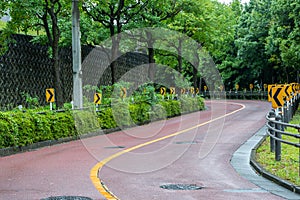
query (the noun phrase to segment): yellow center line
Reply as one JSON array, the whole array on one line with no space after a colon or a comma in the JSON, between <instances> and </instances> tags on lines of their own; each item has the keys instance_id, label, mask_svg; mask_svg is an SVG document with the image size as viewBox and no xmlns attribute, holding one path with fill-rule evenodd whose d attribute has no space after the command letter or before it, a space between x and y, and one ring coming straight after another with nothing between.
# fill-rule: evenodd
<instances>
[{"instance_id":1,"label":"yellow center line","mask_svg":"<svg viewBox=\"0 0 300 200\"><path fill-rule=\"evenodd\" d=\"M106 199L111 200L118 200L118 198L110 191L108 189L99 177L98 174L104 165L106 164L115 158L129 152L140 148L160 141L176 136L194 129L208 124L221 119L238 112L244 109L245 105L237 103L229 102L232 104L239 105L242 107L241 108L226 114L210 120L208 121L194 126L174 133L157 139L146 142L124 150L114 154L97 163L91 170L90 173L90 178L95 187Z\"/></svg>"}]
</instances>

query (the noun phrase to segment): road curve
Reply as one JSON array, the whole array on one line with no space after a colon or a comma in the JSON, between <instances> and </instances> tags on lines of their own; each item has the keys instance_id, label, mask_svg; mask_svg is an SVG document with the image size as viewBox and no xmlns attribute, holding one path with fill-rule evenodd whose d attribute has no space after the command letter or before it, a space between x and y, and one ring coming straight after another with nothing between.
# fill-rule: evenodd
<instances>
[{"instance_id":1,"label":"road curve","mask_svg":"<svg viewBox=\"0 0 300 200\"><path fill-rule=\"evenodd\" d=\"M93 187L99 179L120 199L248 199L280 199L280 198L262 190L238 175L230 165L230 160L235 150L265 124L264 116L270 109L269 103L260 101L240 101L228 102L214 101L207 103L207 110L149 124L105 135L80 140L5 157L0 158L0 199L40 199L52 196L85 196L94 199L106 199L100 193L102 189ZM166 184L190 184L204 187L200 190L188 191L167 190L159 187ZM94 173L98 177L90 177Z\"/></svg>"},{"instance_id":2,"label":"road curve","mask_svg":"<svg viewBox=\"0 0 300 200\"><path fill-rule=\"evenodd\" d=\"M264 119L265 115L269 110L270 106L267 102L249 101L243 101L239 104L230 102L212 102L208 103L210 110L202 113L201 117L210 123L196 122L200 125L194 129L185 129L187 123L189 128L197 126L191 121L196 121L197 114L189 115L190 119L186 120L186 117L181 117L178 123L182 124L175 133L180 133L180 137L175 138L165 138L162 140L152 138L153 143L145 142L146 146L140 145L129 152L119 153L116 156L108 157L106 165L100 167L99 179L104 183L106 188L116 197L123 200L144 199L168 199L172 200L181 199L223 199L281 199L281 198L259 188L237 174L230 164L230 160L236 149L264 125L265 121ZM168 190L161 188L169 184L198 186L203 188L198 190ZM209 113L207 116L205 112Z\"/></svg>"}]
</instances>

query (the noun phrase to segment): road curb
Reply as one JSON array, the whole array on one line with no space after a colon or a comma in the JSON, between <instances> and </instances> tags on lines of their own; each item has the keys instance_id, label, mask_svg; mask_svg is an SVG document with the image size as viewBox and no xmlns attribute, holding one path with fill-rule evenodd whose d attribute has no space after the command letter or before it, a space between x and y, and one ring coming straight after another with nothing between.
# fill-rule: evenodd
<instances>
[{"instance_id":1,"label":"road curb","mask_svg":"<svg viewBox=\"0 0 300 200\"><path fill-rule=\"evenodd\" d=\"M68 142L81 139L92 137L103 134L107 134L126 129L131 128L135 126L135 123L134 125L129 126L125 127L126 126L107 129L100 129L98 132L93 132L85 134L78 136L74 136L63 138L62 138L55 140L50 140L37 142L32 144L20 147L9 147L0 149L0 157L3 157L11 155L28 151L32 151L41 148L49 146L51 146ZM206 107L205 106L204 110L185 112L183 112L178 115L167 117L166 120L169 119L197 112L200 112L206 110L210 110ZM147 124L153 122L162 120L163 119L159 119L157 120L151 121L138 124L136 124L138 126ZM100 130L102 132L99 134L99 132Z\"/></svg>"},{"instance_id":2,"label":"road curb","mask_svg":"<svg viewBox=\"0 0 300 200\"><path fill-rule=\"evenodd\" d=\"M100 134L98 130L98 132L93 132L86 134L78 136L73 136L59 139L55 140L51 140L43 141L20 147L9 147L0 149L0 157L10 156L11 155L24 152L32 151L45 147L56 145L73 141L77 140L91 137L99 135L108 134L117 131L122 130L119 128L114 128L110 129L102 129Z\"/></svg>"},{"instance_id":3,"label":"road curb","mask_svg":"<svg viewBox=\"0 0 300 200\"><path fill-rule=\"evenodd\" d=\"M255 153L257 149L262 143L266 138L266 127L264 126L255 134L237 149L234 153L231 159L231 164L238 174L254 184L259 187L271 193L286 199L296 200L300 199L299 191L299 187L292 184L273 175L268 172L256 162L255 157Z\"/></svg>"},{"instance_id":4,"label":"road curb","mask_svg":"<svg viewBox=\"0 0 300 200\"><path fill-rule=\"evenodd\" d=\"M257 144L251 151L250 160L250 164L255 170L255 171L263 177L268 179L285 188L295 193L296 193L300 194L300 187L293 184L271 173L266 170L257 162L256 157L256 152L257 150L267 138L267 135L265 135Z\"/></svg>"}]
</instances>

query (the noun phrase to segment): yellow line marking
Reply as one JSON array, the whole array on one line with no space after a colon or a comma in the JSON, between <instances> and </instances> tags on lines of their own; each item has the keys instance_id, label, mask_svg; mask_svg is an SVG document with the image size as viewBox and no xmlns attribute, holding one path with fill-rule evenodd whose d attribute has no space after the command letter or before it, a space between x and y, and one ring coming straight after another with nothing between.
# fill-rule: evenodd
<instances>
[{"instance_id":1,"label":"yellow line marking","mask_svg":"<svg viewBox=\"0 0 300 200\"><path fill-rule=\"evenodd\" d=\"M243 110L246 106L242 104L230 102L232 104L239 105L242 107L240 108L224 115L200 124L194 126L174 133L148 142L137 145L119 152L99 162L91 169L90 174L90 178L95 187L106 199L111 200L118 200L118 198L110 191L108 189L104 184L100 178L98 177L98 173L99 173L103 166L115 158L120 156L124 154L137 149L157 142L176 136L194 129L208 124L212 122L216 121ZM228 103L226 102L222 102L223 103ZM221 102L217 102L217 103L221 103Z\"/></svg>"}]
</instances>

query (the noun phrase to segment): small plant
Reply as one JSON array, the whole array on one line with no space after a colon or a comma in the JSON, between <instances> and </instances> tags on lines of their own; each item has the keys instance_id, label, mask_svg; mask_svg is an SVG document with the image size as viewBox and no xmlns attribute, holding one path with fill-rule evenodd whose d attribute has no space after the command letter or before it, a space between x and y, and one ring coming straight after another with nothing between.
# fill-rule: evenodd
<instances>
[{"instance_id":1,"label":"small plant","mask_svg":"<svg viewBox=\"0 0 300 200\"><path fill-rule=\"evenodd\" d=\"M39 105L39 98L37 96L33 97L28 93L24 92L21 93L23 98L25 98L25 100L29 109L37 108Z\"/></svg>"}]
</instances>

